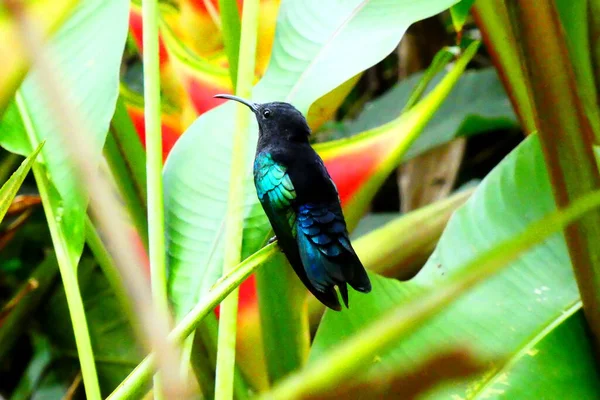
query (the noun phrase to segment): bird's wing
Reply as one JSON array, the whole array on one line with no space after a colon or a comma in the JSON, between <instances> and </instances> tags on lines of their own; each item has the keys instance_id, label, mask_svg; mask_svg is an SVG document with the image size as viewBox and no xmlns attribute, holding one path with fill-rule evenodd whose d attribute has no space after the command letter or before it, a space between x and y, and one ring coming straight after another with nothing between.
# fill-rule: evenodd
<instances>
[{"instance_id":1,"label":"bird's wing","mask_svg":"<svg viewBox=\"0 0 600 400\"><path fill-rule=\"evenodd\" d=\"M296 239L296 213L292 206L296 198L296 192L285 167L275 162L269 154L259 154L255 161L254 172L255 184L259 199L277 236L279 244L296 273L305 286L310 290L312 294L324 304L335 310L342 310L335 290L331 287L324 290L319 289L313 285L307 275L300 256Z\"/></svg>"},{"instance_id":2,"label":"bird's wing","mask_svg":"<svg viewBox=\"0 0 600 400\"><path fill-rule=\"evenodd\" d=\"M285 167L275 162L269 154L261 154L256 158L255 165L255 184L259 199L263 204L267 201L274 211L283 211L286 216L285 220L288 222L288 229L293 229L295 220L295 214L290 206L296 197L296 191L287 172Z\"/></svg>"},{"instance_id":3,"label":"bird's wing","mask_svg":"<svg viewBox=\"0 0 600 400\"><path fill-rule=\"evenodd\" d=\"M347 306L347 294L346 283L350 284L354 289L365 293L371 290L370 281L361 263L351 245L341 208L338 202L323 204L308 203L297 207L297 240L301 259L310 282L319 290L325 290L337 284Z\"/></svg>"}]
</instances>

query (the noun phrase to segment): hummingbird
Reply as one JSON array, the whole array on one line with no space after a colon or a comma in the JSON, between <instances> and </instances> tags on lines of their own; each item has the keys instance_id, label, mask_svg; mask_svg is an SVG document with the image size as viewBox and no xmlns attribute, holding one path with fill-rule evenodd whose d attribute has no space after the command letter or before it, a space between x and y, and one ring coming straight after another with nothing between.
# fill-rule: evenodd
<instances>
[{"instance_id":1,"label":"hummingbird","mask_svg":"<svg viewBox=\"0 0 600 400\"><path fill-rule=\"evenodd\" d=\"M299 278L311 293L326 306L338 312L342 309L335 287L339 290L345 304L348 308L348 284L357 291L367 293L371 291L371 284L368 276L350 241L337 189L322 160L309 143L311 131L304 116L293 105L284 102L254 103L234 95L220 94L215 97L237 101L249 107L258 122L259 134L253 169L254 181L259 200L270 222L279 245Z\"/></svg>"}]
</instances>

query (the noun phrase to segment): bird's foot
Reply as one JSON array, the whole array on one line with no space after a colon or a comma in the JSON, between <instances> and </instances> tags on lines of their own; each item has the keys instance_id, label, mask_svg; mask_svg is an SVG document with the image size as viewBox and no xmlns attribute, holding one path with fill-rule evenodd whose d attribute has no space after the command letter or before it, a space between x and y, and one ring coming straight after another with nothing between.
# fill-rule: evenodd
<instances>
[{"instance_id":1,"label":"bird's foot","mask_svg":"<svg viewBox=\"0 0 600 400\"><path fill-rule=\"evenodd\" d=\"M275 242L278 239L276 238L278 237L274 236L269 239L267 244L271 244Z\"/></svg>"}]
</instances>

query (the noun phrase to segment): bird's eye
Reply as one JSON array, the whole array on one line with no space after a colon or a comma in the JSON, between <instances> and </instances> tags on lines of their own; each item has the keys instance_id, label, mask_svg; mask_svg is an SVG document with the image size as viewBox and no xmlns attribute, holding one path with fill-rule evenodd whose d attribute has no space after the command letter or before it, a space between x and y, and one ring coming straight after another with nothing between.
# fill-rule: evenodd
<instances>
[{"instance_id":1,"label":"bird's eye","mask_svg":"<svg viewBox=\"0 0 600 400\"><path fill-rule=\"evenodd\" d=\"M264 118L269 118L271 115L271 111L269 109L265 109L262 114Z\"/></svg>"}]
</instances>

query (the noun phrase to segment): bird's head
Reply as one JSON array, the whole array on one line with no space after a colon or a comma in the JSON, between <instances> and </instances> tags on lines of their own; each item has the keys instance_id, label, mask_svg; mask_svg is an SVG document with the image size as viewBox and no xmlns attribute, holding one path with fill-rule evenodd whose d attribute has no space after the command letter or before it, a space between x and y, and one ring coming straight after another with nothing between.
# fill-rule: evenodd
<instances>
[{"instance_id":1,"label":"bird's head","mask_svg":"<svg viewBox=\"0 0 600 400\"><path fill-rule=\"evenodd\" d=\"M218 94L213 97L233 100L241 103L249 107L254 114L257 120L259 128L259 136L264 139L278 138L294 142L307 142L310 135L310 129L302 113L296 109L293 105L283 102L255 103L236 96L225 94Z\"/></svg>"}]
</instances>

